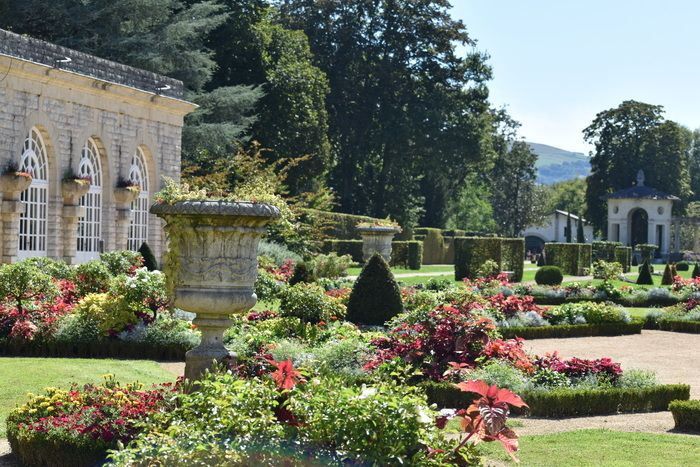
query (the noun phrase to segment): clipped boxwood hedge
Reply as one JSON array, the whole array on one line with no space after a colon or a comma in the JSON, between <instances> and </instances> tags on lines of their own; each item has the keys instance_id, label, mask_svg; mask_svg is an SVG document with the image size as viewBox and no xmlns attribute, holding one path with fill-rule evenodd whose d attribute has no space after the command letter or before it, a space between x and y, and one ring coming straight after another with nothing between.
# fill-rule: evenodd
<instances>
[{"instance_id":1,"label":"clipped boxwood hedge","mask_svg":"<svg viewBox=\"0 0 700 467\"><path fill-rule=\"evenodd\" d=\"M423 247L423 243L419 241L394 241L392 243L391 266L399 266L414 270L418 270L422 267Z\"/></svg>"},{"instance_id":2,"label":"clipped boxwood hedge","mask_svg":"<svg viewBox=\"0 0 700 467\"><path fill-rule=\"evenodd\" d=\"M115 340L105 340L93 342L79 342L75 343L59 342L0 340L0 356L44 357L87 358L140 359L171 361L183 361L189 348L177 345L163 346L155 346L151 343L131 342L126 342Z\"/></svg>"},{"instance_id":3,"label":"clipped boxwood hedge","mask_svg":"<svg viewBox=\"0 0 700 467\"><path fill-rule=\"evenodd\" d=\"M673 416L675 424L675 429L685 431L700 432L700 400L677 400L671 402L668 407Z\"/></svg>"},{"instance_id":4,"label":"clipped boxwood hedge","mask_svg":"<svg viewBox=\"0 0 700 467\"><path fill-rule=\"evenodd\" d=\"M31 440L19 439L13 429L8 431L8 441L15 456L21 460L22 465L33 466L60 466L87 467L105 465L106 450L96 445L83 445L79 446L68 443L56 443L45 440Z\"/></svg>"},{"instance_id":5,"label":"clipped boxwood hedge","mask_svg":"<svg viewBox=\"0 0 700 467\"><path fill-rule=\"evenodd\" d=\"M436 228L431 228L422 227L414 229L414 239L422 241L423 245L423 264L445 264L445 244L441 229Z\"/></svg>"},{"instance_id":6,"label":"clipped boxwood hedge","mask_svg":"<svg viewBox=\"0 0 700 467\"><path fill-rule=\"evenodd\" d=\"M679 332L688 333L695 333L700 334L700 321L669 320L659 320L657 324L658 324L658 329L665 331Z\"/></svg>"},{"instance_id":7,"label":"clipped boxwood hedge","mask_svg":"<svg viewBox=\"0 0 700 467\"><path fill-rule=\"evenodd\" d=\"M627 273L631 271L632 248L625 246L616 246L614 253L614 261L622 265L623 273Z\"/></svg>"},{"instance_id":8,"label":"clipped boxwood hedge","mask_svg":"<svg viewBox=\"0 0 700 467\"><path fill-rule=\"evenodd\" d=\"M454 260L455 270L455 280L459 281L465 278L474 279L480 267L488 260L492 260L497 263L502 271L513 271L512 282L518 282L522 280L525 248L524 239L520 238L474 237L456 237L454 241L455 256Z\"/></svg>"},{"instance_id":9,"label":"clipped boxwood hedge","mask_svg":"<svg viewBox=\"0 0 700 467\"><path fill-rule=\"evenodd\" d=\"M602 336L614 336L623 335L640 334L645 322L641 320L628 323L611 323L591 324L569 325L559 325L532 327L515 327L499 328L499 332L503 337L508 339L518 337L526 339L579 337Z\"/></svg>"},{"instance_id":10,"label":"clipped boxwood hedge","mask_svg":"<svg viewBox=\"0 0 700 467\"><path fill-rule=\"evenodd\" d=\"M607 241L594 241L591 243L592 251L592 259L597 260L603 260L609 262L616 261L616 257L615 252L616 248L623 246L621 242Z\"/></svg>"},{"instance_id":11,"label":"clipped boxwood hedge","mask_svg":"<svg viewBox=\"0 0 700 467\"><path fill-rule=\"evenodd\" d=\"M380 222L383 220L367 216L357 215L317 210L313 209L302 209L302 214L308 216L313 216L321 223L323 232L330 237L340 240L346 240L359 239L359 234L356 228L357 224L362 223L371 223ZM302 216L302 222L304 221Z\"/></svg>"},{"instance_id":12,"label":"clipped boxwood hedge","mask_svg":"<svg viewBox=\"0 0 700 467\"><path fill-rule=\"evenodd\" d=\"M584 270L590 268L592 252L591 244L579 243L545 243L544 255L547 265L558 266L564 274L578 276L585 275Z\"/></svg>"},{"instance_id":13,"label":"clipped boxwood hedge","mask_svg":"<svg viewBox=\"0 0 700 467\"><path fill-rule=\"evenodd\" d=\"M665 411L673 400L688 400L690 396L690 385L675 384L677 385L660 385L650 388L633 389L629 388L587 389L560 389L549 391L533 391L520 394L529 407L528 415L549 418L558 418L642 412ZM476 395L463 392L454 385L449 383L431 381L421 383L430 403L434 403L440 408L466 408Z\"/></svg>"}]
</instances>

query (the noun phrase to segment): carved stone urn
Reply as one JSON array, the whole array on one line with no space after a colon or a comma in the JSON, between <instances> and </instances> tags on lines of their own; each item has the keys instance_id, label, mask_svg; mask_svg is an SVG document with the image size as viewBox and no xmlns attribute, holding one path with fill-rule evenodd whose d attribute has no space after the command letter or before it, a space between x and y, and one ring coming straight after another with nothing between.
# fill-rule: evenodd
<instances>
[{"instance_id":1,"label":"carved stone urn","mask_svg":"<svg viewBox=\"0 0 700 467\"><path fill-rule=\"evenodd\" d=\"M63 200L62 217L63 233L64 239L63 258L69 265L75 262L77 246L77 227L80 218L85 216L86 210L84 206L80 206L80 198L88 192L90 187L90 180L80 179L65 179L62 181L61 188Z\"/></svg>"},{"instance_id":2,"label":"carved stone urn","mask_svg":"<svg viewBox=\"0 0 700 467\"><path fill-rule=\"evenodd\" d=\"M391 260L392 246L392 242L393 238L396 234L401 232L401 228L394 226L371 225L369 226L358 226L357 229L361 236L363 243L362 247L363 253L363 259L366 263L374 253L379 253L388 264Z\"/></svg>"},{"instance_id":3,"label":"carved stone urn","mask_svg":"<svg viewBox=\"0 0 700 467\"><path fill-rule=\"evenodd\" d=\"M17 258L17 241L19 233L20 217L24 210L24 206L21 200L21 194L31 185L32 179L31 175L19 172L0 174L0 240L2 244L0 251L0 263L16 262Z\"/></svg>"},{"instance_id":4,"label":"carved stone urn","mask_svg":"<svg viewBox=\"0 0 700 467\"><path fill-rule=\"evenodd\" d=\"M154 204L150 212L165 220L169 244L166 262L169 279L173 287L174 303L177 307L196 314L194 324L201 330L202 338L199 346L187 352L186 359L185 377L195 381L214 362L230 356L223 343L223 332L233 324L229 317L233 313L242 313L253 307L257 300L254 289L257 273L257 247L268 223L279 217L280 213L276 207L265 204L244 202L202 201L184 201L171 204Z\"/></svg>"}]
</instances>

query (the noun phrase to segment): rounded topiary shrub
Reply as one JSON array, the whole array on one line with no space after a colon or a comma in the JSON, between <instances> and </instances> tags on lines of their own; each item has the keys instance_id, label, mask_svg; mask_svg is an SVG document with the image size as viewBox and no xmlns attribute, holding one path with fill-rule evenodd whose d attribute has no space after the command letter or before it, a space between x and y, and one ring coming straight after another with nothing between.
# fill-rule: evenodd
<instances>
[{"instance_id":1,"label":"rounded topiary shrub","mask_svg":"<svg viewBox=\"0 0 700 467\"><path fill-rule=\"evenodd\" d=\"M560 268L556 266L543 266L536 272L535 276L535 280L538 285L560 285L563 280L563 276L562 272Z\"/></svg>"},{"instance_id":2,"label":"rounded topiary shrub","mask_svg":"<svg viewBox=\"0 0 700 467\"><path fill-rule=\"evenodd\" d=\"M676 270L679 271L689 271L690 269L690 263L686 261L681 261L677 263L676 264Z\"/></svg>"},{"instance_id":3,"label":"rounded topiary shrub","mask_svg":"<svg viewBox=\"0 0 700 467\"><path fill-rule=\"evenodd\" d=\"M349 299L347 315L347 320L358 324L381 325L402 311L403 305L399 288L386 262L381 255L375 253L366 264L355 283Z\"/></svg>"}]
</instances>

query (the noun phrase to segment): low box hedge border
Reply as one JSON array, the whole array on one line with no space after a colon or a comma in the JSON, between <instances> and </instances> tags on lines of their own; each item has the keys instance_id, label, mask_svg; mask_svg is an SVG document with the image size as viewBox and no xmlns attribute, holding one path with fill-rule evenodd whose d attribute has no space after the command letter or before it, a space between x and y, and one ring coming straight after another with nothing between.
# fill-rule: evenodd
<instances>
[{"instance_id":1,"label":"low box hedge border","mask_svg":"<svg viewBox=\"0 0 700 467\"><path fill-rule=\"evenodd\" d=\"M674 417L675 429L681 431L700 432L700 400L677 400L671 402L668 407Z\"/></svg>"},{"instance_id":2,"label":"low box hedge border","mask_svg":"<svg viewBox=\"0 0 700 467\"><path fill-rule=\"evenodd\" d=\"M656 328L663 331L677 332L688 333L700 334L700 321L667 320L658 320Z\"/></svg>"},{"instance_id":3,"label":"low box hedge border","mask_svg":"<svg viewBox=\"0 0 700 467\"><path fill-rule=\"evenodd\" d=\"M602 336L614 336L623 335L640 334L645 323L644 321L633 321L629 323L612 323L569 325L557 325L533 327L515 327L499 328L499 332L503 337L508 339L518 337L526 339L558 338Z\"/></svg>"},{"instance_id":4,"label":"low box hedge border","mask_svg":"<svg viewBox=\"0 0 700 467\"><path fill-rule=\"evenodd\" d=\"M20 465L33 466L62 466L83 467L100 466L106 462L107 450L98 446L91 447L74 445L69 442L52 442L44 440L29 440L19 439L13 430L8 430L8 439L12 452L20 461Z\"/></svg>"},{"instance_id":5,"label":"low box hedge border","mask_svg":"<svg viewBox=\"0 0 700 467\"><path fill-rule=\"evenodd\" d=\"M675 305L683 301L679 298L670 296L669 297L649 299L642 301L638 301L630 300L625 297L615 298L608 298L602 301L610 302L627 307L662 307ZM539 305L560 305L565 303L594 302L600 302L600 299L592 297L549 297L541 295L533 295L534 302Z\"/></svg>"},{"instance_id":6,"label":"low box hedge border","mask_svg":"<svg viewBox=\"0 0 700 467\"><path fill-rule=\"evenodd\" d=\"M677 384L675 385L660 385L650 388L635 389L627 388L592 389L560 389L549 391L541 391L527 392L520 394L530 408L525 411L513 411L516 414L547 418L559 418L614 414L621 413L650 412L667 410L671 401L680 400L688 400L690 396L690 385ZM435 404L440 408L466 408L477 395L463 392L451 383L433 382L424 382L419 385L425 390L429 402Z\"/></svg>"},{"instance_id":7,"label":"low box hedge border","mask_svg":"<svg viewBox=\"0 0 700 467\"><path fill-rule=\"evenodd\" d=\"M31 341L33 342L0 340L0 356L43 357L82 358L107 358L141 360L184 361L186 352L190 349L179 345L161 346L155 346L151 344L136 342L110 341L110 340L80 343Z\"/></svg>"}]
</instances>

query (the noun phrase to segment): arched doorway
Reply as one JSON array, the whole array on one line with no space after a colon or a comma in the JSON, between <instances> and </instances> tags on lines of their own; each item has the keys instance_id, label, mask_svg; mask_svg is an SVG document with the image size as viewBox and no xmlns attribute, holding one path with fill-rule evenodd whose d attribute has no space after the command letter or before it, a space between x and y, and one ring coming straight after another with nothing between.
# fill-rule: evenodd
<instances>
[{"instance_id":1,"label":"arched doorway","mask_svg":"<svg viewBox=\"0 0 700 467\"><path fill-rule=\"evenodd\" d=\"M544 248L545 241L541 238L537 236L531 235L525 235L525 248L526 252L530 252L534 254L538 254L542 252Z\"/></svg>"},{"instance_id":2,"label":"arched doorway","mask_svg":"<svg viewBox=\"0 0 700 467\"><path fill-rule=\"evenodd\" d=\"M630 245L634 246L638 244L644 244L648 243L648 213L643 208L637 208L630 212L630 219L629 223L630 227Z\"/></svg>"}]
</instances>

